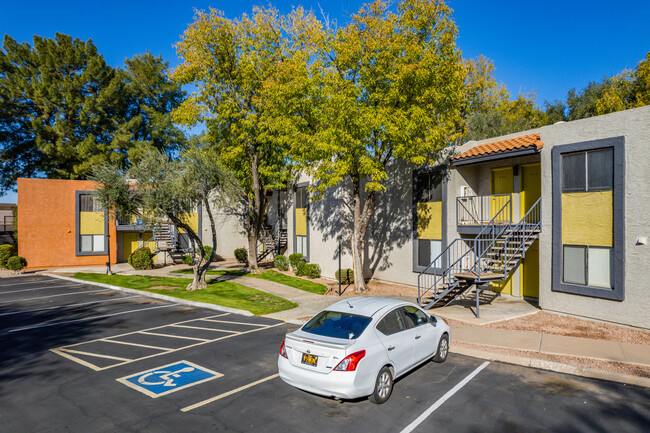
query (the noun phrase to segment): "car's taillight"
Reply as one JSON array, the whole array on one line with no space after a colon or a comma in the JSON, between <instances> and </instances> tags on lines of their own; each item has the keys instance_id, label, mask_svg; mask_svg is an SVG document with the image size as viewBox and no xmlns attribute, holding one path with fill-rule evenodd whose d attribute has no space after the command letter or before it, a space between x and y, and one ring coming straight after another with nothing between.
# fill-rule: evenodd
<instances>
[{"instance_id":1,"label":"car's taillight","mask_svg":"<svg viewBox=\"0 0 650 433\"><path fill-rule=\"evenodd\" d=\"M349 355L342 360L334 369L336 371L355 371L360 360L365 356L366 352L365 350L362 350Z\"/></svg>"},{"instance_id":2,"label":"car's taillight","mask_svg":"<svg viewBox=\"0 0 650 433\"><path fill-rule=\"evenodd\" d=\"M280 351L280 355L288 359L288 358L285 346L285 340L283 340L281 344Z\"/></svg>"}]
</instances>

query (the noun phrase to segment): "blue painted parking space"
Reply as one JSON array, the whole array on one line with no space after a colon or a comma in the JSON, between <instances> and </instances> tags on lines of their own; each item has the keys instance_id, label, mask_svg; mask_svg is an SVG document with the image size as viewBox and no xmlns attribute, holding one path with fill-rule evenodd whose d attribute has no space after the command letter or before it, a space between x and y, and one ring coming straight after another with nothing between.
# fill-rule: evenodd
<instances>
[{"instance_id":1,"label":"blue painted parking space","mask_svg":"<svg viewBox=\"0 0 650 433\"><path fill-rule=\"evenodd\" d=\"M223 376L222 374L186 361L180 361L175 363L162 366L117 379L120 382L128 386L153 398L155 398L211 380Z\"/></svg>"}]
</instances>

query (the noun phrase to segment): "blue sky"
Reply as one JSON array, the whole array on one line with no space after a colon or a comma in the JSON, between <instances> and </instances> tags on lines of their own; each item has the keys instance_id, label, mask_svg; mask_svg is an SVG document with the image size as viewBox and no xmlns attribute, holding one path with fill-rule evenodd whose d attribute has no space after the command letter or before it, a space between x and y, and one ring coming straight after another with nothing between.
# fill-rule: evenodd
<instances>
[{"instance_id":1,"label":"blue sky","mask_svg":"<svg viewBox=\"0 0 650 433\"><path fill-rule=\"evenodd\" d=\"M574 87L580 89L592 81L615 74L626 68L633 69L650 49L650 31L648 27L650 1L554 1L471 1L449 0L459 32L458 43L465 57L486 56L494 61L496 79L505 84L513 97L522 92L536 91L538 104L566 97L567 91ZM118 0L104 1L0 0L0 34L7 34L20 42L31 42L34 34L52 38L58 31L84 40L92 39L109 64L120 67L125 59L149 49L155 55L159 54L173 66L179 64L173 46L193 18L194 9L216 8L233 18L250 11L253 5L268 5L267 1L254 1ZM301 5L318 13L322 10L341 24L345 23L350 13L356 11L363 2L352 0L283 0L270 2L283 12L288 12L293 5ZM0 198L0 202L15 202L15 193Z\"/></svg>"}]
</instances>

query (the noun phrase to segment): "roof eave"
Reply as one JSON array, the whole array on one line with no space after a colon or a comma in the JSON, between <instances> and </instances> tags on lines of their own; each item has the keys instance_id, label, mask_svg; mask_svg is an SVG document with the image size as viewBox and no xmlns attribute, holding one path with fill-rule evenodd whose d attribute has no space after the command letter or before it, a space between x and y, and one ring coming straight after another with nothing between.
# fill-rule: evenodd
<instances>
[{"instance_id":1,"label":"roof eave","mask_svg":"<svg viewBox=\"0 0 650 433\"><path fill-rule=\"evenodd\" d=\"M451 166L458 166L482 163L495 160L511 158L530 155L539 153L542 147L532 146L524 148L519 148L484 154L471 156L460 159L452 159Z\"/></svg>"}]
</instances>

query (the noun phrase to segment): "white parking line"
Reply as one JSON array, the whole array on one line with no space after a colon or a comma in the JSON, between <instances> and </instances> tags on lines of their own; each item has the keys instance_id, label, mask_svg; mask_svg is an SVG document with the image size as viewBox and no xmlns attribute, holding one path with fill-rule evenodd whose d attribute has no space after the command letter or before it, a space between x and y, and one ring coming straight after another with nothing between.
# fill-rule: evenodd
<instances>
[{"instance_id":1,"label":"white parking line","mask_svg":"<svg viewBox=\"0 0 650 433\"><path fill-rule=\"evenodd\" d=\"M401 431L401 433L410 433L447 400L463 387L481 371L491 363L486 361L477 368L460 382L438 400L410 424Z\"/></svg>"},{"instance_id":2,"label":"white parking line","mask_svg":"<svg viewBox=\"0 0 650 433\"><path fill-rule=\"evenodd\" d=\"M202 330L218 332L234 333L238 333L240 332L230 330L214 329L216 328L199 327L195 326L183 325L173 324L175 325L170 325L168 326L176 327L185 328L189 329Z\"/></svg>"},{"instance_id":3,"label":"white parking line","mask_svg":"<svg viewBox=\"0 0 650 433\"><path fill-rule=\"evenodd\" d=\"M106 292L110 289L98 289L100 290L81 291L64 293L62 294L51 295L38 297L19 299L7 301L0 301L0 305L8 304L26 301L36 300L49 298L63 296L74 295L88 293Z\"/></svg>"},{"instance_id":4,"label":"white parking line","mask_svg":"<svg viewBox=\"0 0 650 433\"><path fill-rule=\"evenodd\" d=\"M161 333L151 332L146 331L148 332L143 331L142 334L159 336L162 337L172 338L183 339L199 341L205 342L210 341L209 339L205 339L192 337L173 335Z\"/></svg>"},{"instance_id":5,"label":"white parking line","mask_svg":"<svg viewBox=\"0 0 650 433\"><path fill-rule=\"evenodd\" d=\"M139 347L148 348L156 350L167 351L173 350L175 349L165 347L148 345L128 342L113 340L106 338L108 339L103 339L99 341L112 343L126 345Z\"/></svg>"},{"instance_id":6,"label":"white parking line","mask_svg":"<svg viewBox=\"0 0 650 433\"><path fill-rule=\"evenodd\" d=\"M114 360L123 361L130 361L133 359L112 356L94 353L90 352L86 352L78 351L70 349L66 349L65 352L84 355L87 356L96 357Z\"/></svg>"},{"instance_id":7,"label":"white parking line","mask_svg":"<svg viewBox=\"0 0 650 433\"><path fill-rule=\"evenodd\" d=\"M112 302L127 299L135 297L139 297L141 295L132 295L123 297L105 300L97 301L93 301L81 303L60 305L48 307L44 307L36 309L28 310L15 311L6 313L0 313L0 316L5 316L12 315L29 313L41 311L61 308L65 308L81 306L96 304L101 303Z\"/></svg>"},{"instance_id":8,"label":"white parking line","mask_svg":"<svg viewBox=\"0 0 650 433\"><path fill-rule=\"evenodd\" d=\"M6 287L16 285L28 284L33 283L40 283L52 281L61 281L57 279L49 279L47 280L34 280L17 283L4 284L0 285L0 287Z\"/></svg>"},{"instance_id":9,"label":"white parking line","mask_svg":"<svg viewBox=\"0 0 650 433\"><path fill-rule=\"evenodd\" d=\"M114 316L133 313L143 311L171 307L181 305L179 304L168 304L170 305L165 305L153 307L138 309L115 313L107 314L96 316L87 317L79 319L68 320L56 322L45 323L24 327L10 329L4 332L9 333L21 332L36 329L65 324L73 323Z\"/></svg>"},{"instance_id":10,"label":"white parking line","mask_svg":"<svg viewBox=\"0 0 650 433\"><path fill-rule=\"evenodd\" d=\"M192 405L185 407L180 410L183 412L187 412L218 400L229 396L267 381L275 378L279 376L277 373L272 375L251 383L216 396L202 401Z\"/></svg>"},{"instance_id":11,"label":"white parking line","mask_svg":"<svg viewBox=\"0 0 650 433\"><path fill-rule=\"evenodd\" d=\"M267 326L264 324L260 324L248 323L232 321L219 320L207 319L198 319L201 320L218 323L236 324L250 326L255 326L260 327Z\"/></svg>"},{"instance_id":12,"label":"white parking line","mask_svg":"<svg viewBox=\"0 0 650 433\"><path fill-rule=\"evenodd\" d=\"M19 290L7 291L6 292L0 291L0 295L10 294L15 293L21 293L31 291L42 290L58 288L63 287L68 287L75 286L84 285L84 283L75 283L71 284L67 284L65 285L53 286L42 287L23 289Z\"/></svg>"}]
</instances>

